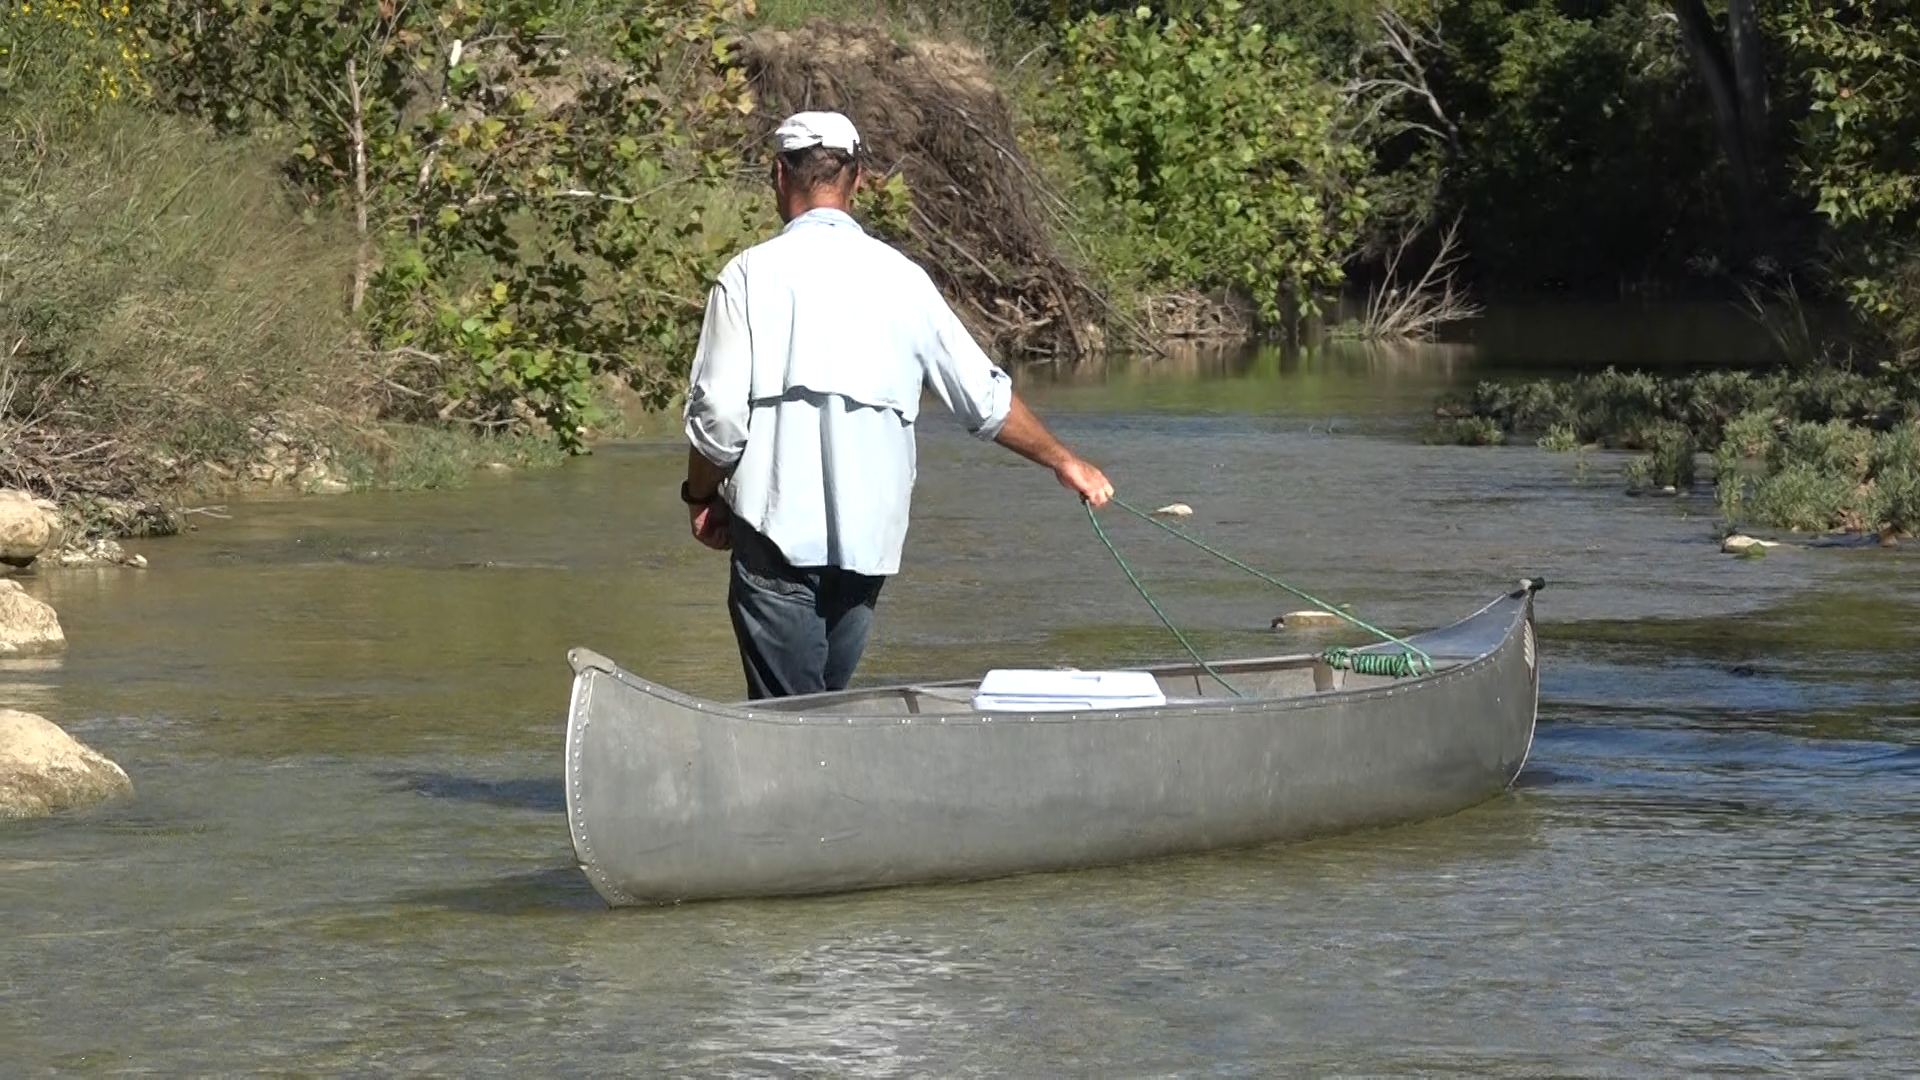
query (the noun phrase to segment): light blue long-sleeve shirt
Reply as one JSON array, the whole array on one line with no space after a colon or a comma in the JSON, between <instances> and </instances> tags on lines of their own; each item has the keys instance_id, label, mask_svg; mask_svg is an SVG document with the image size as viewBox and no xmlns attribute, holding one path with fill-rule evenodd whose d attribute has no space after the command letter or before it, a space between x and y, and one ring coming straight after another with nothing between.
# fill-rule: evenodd
<instances>
[{"instance_id":1,"label":"light blue long-sleeve shirt","mask_svg":"<svg viewBox=\"0 0 1920 1080\"><path fill-rule=\"evenodd\" d=\"M768 537L794 566L833 566L862 574L889 575L898 572L916 471L915 425L924 386L977 437L996 438L1012 406L1011 380L980 349L923 269L838 210L816 209L797 217L779 234L730 260L710 293L684 411L685 436L702 456L721 467L735 467L721 489L736 518Z\"/></svg>"}]
</instances>

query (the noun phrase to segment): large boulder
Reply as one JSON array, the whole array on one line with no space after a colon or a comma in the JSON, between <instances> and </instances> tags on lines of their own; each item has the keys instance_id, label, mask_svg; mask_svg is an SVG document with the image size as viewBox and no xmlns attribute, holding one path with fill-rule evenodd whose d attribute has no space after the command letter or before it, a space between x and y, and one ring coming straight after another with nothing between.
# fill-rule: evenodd
<instances>
[{"instance_id":1,"label":"large boulder","mask_svg":"<svg viewBox=\"0 0 1920 1080\"><path fill-rule=\"evenodd\" d=\"M117 764L76 740L54 724L34 714L0 708L0 819L42 817L61 810L84 808L132 792L132 782Z\"/></svg>"},{"instance_id":2,"label":"large boulder","mask_svg":"<svg viewBox=\"0 0 1920 1080\"><path fill-rule=\"evenodd\" d=\"M0 578L0 655L49 651L64 648L66 641L57 614L51 606L27 594L16 581Z\"/></svg>"},{"instance_id":3,"label":"large boulder","mask_svg":"<svg viewBox=\"0 0 1920 1080\"><path fill-rule=\"evenodd\" d=\"M63 524L55 504L16 490L0 490L0 565L25 566L43 553L58 549L63 539Z\"/></svg>"}]
</instances>

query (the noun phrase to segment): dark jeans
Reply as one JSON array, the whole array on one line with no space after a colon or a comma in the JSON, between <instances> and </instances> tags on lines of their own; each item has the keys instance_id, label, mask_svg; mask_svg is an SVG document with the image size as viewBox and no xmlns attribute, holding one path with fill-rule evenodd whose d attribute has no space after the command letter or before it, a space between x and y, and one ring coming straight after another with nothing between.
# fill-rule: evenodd
<instances>
[{"instance_id":1,"label":"dark jeans","mask_svg":"<svg viewBox=\"0 0 1920 1080\"><path fill-rule=\"evenodd\" d=\"M857 574L832 567L802 568L791 565L772 542L737 520L732 523L732 552L728 606L752 700L845 689L863 653L883 578Z\"/></svg>"}]
</instances>

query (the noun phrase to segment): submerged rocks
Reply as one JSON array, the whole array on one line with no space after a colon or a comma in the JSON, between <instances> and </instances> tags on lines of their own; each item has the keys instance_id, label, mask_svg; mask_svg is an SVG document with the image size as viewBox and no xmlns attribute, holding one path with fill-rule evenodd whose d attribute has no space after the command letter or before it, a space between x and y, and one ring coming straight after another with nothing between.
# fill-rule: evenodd
<instances>
[{"instance_id":1,"label":"submerged rocks","mask_svg":"<svg viewBox=\"0 0 1920 1080\"><path fill-rule=\"evenodd\" d=\"M15 490L0 490L0 564L17 567L27 566L43 553L59 548L64 535L64 526L55 503Z\"/></svg>"},{"instance_id":2,"label":"submerged rocks","mask_svg":"<svg viewBox=\"0 0 1920 1080\"><path fill-rule=\"evenodd\" d=\"M67 734L61 728L34 714L0 708L0 819L42 817L61 810L82 808L132 793L132 782L120 766Z\"/></svg>"},{"instance_id":3,"label":"submerged rocks","mask_svg":"<svg viewBox=\"0 0 1920 1080\"><path fill-rule=\"evenodd\" d=\"M334 452L316 428L299 418L285 412L259 417L249 425L249 433L254 443L254 456L238 474L251 484L266 487L290 487L309 494L340 494L351 490L351 485L334 459Z\"/></svg>"},{"instance_id":4,"label":"submerged rocks","mask_svg":"<svg viewBox=\"0 0 1920 1080\"><path fill-rule=\"evenodd\" d=\"M48 651L64 648L66 641L56 613L52 607L26 593L17 582L0 578L0 655Z\"/></svg>"},{"instance_id":5,"label":"submerged rocks","mask_svg":"<svg viewBox=\"0 0 1920 1080\"><path fill-rule=\"evenodd\" d=\"M147 561L143 556L127 553L118 542L110 539L95 538L81 541L68 546L49 559L61 567L85 567L123 565L139 569L147 568Z\"/></svg>"}]
</instances>

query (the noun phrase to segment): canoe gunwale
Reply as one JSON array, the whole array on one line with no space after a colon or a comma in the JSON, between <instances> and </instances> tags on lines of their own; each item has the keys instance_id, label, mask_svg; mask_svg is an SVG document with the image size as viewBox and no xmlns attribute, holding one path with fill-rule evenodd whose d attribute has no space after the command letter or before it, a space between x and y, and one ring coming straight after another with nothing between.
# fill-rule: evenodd
<instances>
[{"instance_id":1,"label":"canoe gunwale","mask_svg":"<svg viewBox=\"0 0 1920 1080\"><path fill-rule=\"evenodd\" d=\"M1472 676L1492 662L1532 620L1531 589L1522 589L1499 597L1434 634L1469 623L1502 604L1514 603L1514 616L1500 638L1484 651L1436 672L1380 685L1280 697L1173 703L1156 707L1062 712L926 712L904 716L797 711L790 708L755 708L752 703L722 703L690 695L643 678L599 654L583 648L570 649L568 657L575 671L574 700L570 703L568 741L572 745L575 725L585 720L581 675L596 671L677 707L747 723L782 725L831 724L858 727L893 727L920 722L972 724L1103 722L1122 718L1169 717L1275 711L1364 702L1445 685ZM865 688L804 696L808 699L867 697L927 689L965 687L979 680L958 679ZM1318 659L1312 654L1287 654L1263 658L1245 658L1214 663L1212 667L1223 673L1291 666L1308 666ZM1205 673L1196 665L1176 664L1143 669L1161 677L1184 677ZM787 706L803 698L786 698ZM1421 635L1407 639L1418 645ZM1379 646L1355 651L1377 651Z\"/></svg>"}]
</instances>

